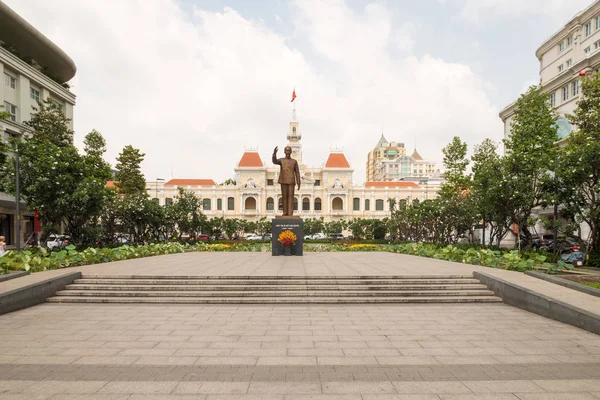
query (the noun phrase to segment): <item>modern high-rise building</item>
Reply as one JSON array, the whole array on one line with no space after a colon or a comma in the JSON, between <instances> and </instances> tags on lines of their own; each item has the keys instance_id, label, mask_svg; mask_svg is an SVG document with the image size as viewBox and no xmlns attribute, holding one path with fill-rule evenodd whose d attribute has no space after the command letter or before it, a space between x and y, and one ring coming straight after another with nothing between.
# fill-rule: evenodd
<instances>
[{"instance_id":1,"label":"modern high-rise building","mask_svg":"<svg viewBox=\"0 0 600 400\"><path fill-rule=\"evenodd\" d=\"M392 160L402 156L406 156L406 150L404 143L392 142L388 142L382 133L382 135L374 149L370 150L367 156L366 169L366 181L379 181L376 177L378 171L384 160Z\"/></svg>"},{"instance_id":2,"label":"modern high-rise building","mask_svg":"<svg viewBox=\"0 0 600 400\"><path fill-rule=\"evenodd\" d=\"M376 169L374 179L376 181L395 181L408 179L425 178L438 178L441 176L440 171L435 169L435 162L424 160L415 148L411 156L401 156L394 159L382 160Z\"/></svg>"},{"instance_id":3,"label":"modern high-rise building","mask_svg":"<svg viewBox=\"0 0 600 400\"><path fill-rule=\"evenodd\" d=\"M539 62L540 83L542 90L550 95L550 104L555 107L558 115L557 125L558 135L561 141L575 129L567 118L567 114L572 114L581 95L580 90L580 81L584 76L600 71L600 0L598 0L578 13L560 29L545 41L537 50L535 54ZM508 137L511 132L511 127L516 107L516 100L500 112L500 117L504 124L504 136ZM541 218L551 218L553 214L553 208L535 208L534 213ZM582 237L586 237L590 227L585 223L581 225ZM536 227L537 232L545 232L544 224L541 220Z\"/></svg>"},{"instance_id":4,"label":"modern high-rise building","mask_svg":"<svg viewBox=\"0 0 600 400\"><path fill-rule=\"evenodd\" d=\"M550 104L556 108L559 116L557 123L559 136L564 139L574 129L566 116L574 111L580 95L580 81L581 77L599 70L600 66L600 1L596 1L579 13L558 31L549 38L537 49L536 54L540 64L539 72L541 85L544 91L550 94ZM516 102L512 102L499 113L504 125L504 137L509 136L511 129L511 123L515 110Z\"/></svg>"},{"instance_id":5,"label":"modern high-rise building","mask_svg":"<svg viewBox=\"0 0 600 400\"><path fill-rule=\"evenodd\" d=\"M10 115L8 119L0 120L0 137L6 141L9 136L17 136L27 129L23 122L29 121L38 103L48 99L58 105L67 118L72 119L75 96L69 89L68 81L74 77L76 70L73 60L61 49L6 5L0 1L0 74L2 78L0 85L0 103L4 108L0 110L8 111ZM15 245L16 239L15 208L16 204L14 196L0 192L0 235L5 236L8 245ZM24 210L21 221L21 243L25 241L33 231L33 210Z\"/></svg>"}]
</instances>

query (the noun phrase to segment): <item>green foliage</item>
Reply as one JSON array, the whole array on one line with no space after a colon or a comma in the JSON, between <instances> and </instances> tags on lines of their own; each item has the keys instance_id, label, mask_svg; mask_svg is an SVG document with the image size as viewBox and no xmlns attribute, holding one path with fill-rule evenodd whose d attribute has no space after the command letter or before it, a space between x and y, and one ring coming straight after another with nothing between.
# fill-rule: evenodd
<instances>
[{"instance_id":1,"label":"green foliage","mask_svg":"<svg viewBox=\"0 0 600 400\"><path fill-rule=\"evenodd\" d=\"M65 117L60 108L56 103L49 99L42 103L38 102L38 108L33 107L35 112L30 120L23 123L32 131L31 138L37 141L50 143L60 148L73 146L73 132L69 127L71 119Z\"/></svg>"},{"instance_id":2,"label":"green foliage","mask_svg":"<svg viewBox=\"0 0 600 400\"><path fill-rule=\"evenodd\" d=\"M597 73L589 77L584 78L581 85L582 95L573 115L568 115L569 120L579 128L570 134L563 149L559 152L557 174L557 185L555 189L559 194L560 202L566 206L565 212L570 212L574 218L587 223L590 228L590 249L595 252L600 252L600 93L600 74Z\"/></svg>"},{"instance_id":3,"label":"green foliage","mask_svg":"<svg viewBox=\"0 0 600 400\"><path fill-rule=\"evenodd\" d=\"M585 285L593 288L600 289L600 282L587 282L583 281L585 282L579 282Z\"/></svg>"},{"instance_id":4,"label":"green foliage","mask_svg":"<svg viewBox=\"0 0 600 400\"><path fill-rule=\"evenodd\" d=\"M117 162L116 167L117 171L115 178L115 185L119 193L126 196L132 195L135 196L147 196L145 178L141 171L140 165L144 158L145 154L138 149L134 148L130 145L126 145L117 158Z\"/></svg>"},{"instance_id":5,"label":"green foliage","mask_svg":"<svg viewBox=\"0 0 600 400\"><path fill-rule=\"evenodd\" d=\"M553 194L549 189L553 178L547 171L554 169L556 160L557 150L555 143L558 139L556 127L557 116L555 110L550 107L548 94L543 93L541 87L532 86L529 90L518 99L512 122L511 134L504 141L506 153L499 171L502 175L507 207L515 212L509 214L511 221L519 226L519 236L524 235L527 242L531 245L531 234L528 228L528 222L534 208L552 200Z\"/></svg>"}]
</instances>

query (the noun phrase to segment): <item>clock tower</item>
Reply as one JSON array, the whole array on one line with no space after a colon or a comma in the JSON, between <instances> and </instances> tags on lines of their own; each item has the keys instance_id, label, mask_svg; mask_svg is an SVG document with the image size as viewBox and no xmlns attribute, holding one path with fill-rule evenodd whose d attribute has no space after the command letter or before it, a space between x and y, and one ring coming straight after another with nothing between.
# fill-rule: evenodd
<instances>
[{"instance_id":1,"label":"clock tower","mask_svg":"<svg viewBox=\"0 0 600 400\"><path fill-rule=\"evenodd\" d=\"M299 166L303 165L302 155L302 151L300 141L302 137L301 133L299 131L299 124L296 118L296 111L294 106L292 116L292 120L289 124L289 130L287 136L288 141L287 146L290 146L292 148L292 152L291 157L297 160Z\"/></svg>"}]
</instances>

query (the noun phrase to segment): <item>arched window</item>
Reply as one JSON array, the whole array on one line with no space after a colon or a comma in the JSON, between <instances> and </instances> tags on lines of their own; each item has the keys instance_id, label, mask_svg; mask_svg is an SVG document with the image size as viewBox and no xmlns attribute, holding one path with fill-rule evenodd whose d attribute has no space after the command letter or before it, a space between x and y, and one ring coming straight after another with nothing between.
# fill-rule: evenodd
<instances>
[{"instance_id":1,"label":"arched window","mask_svg":"<svg viewBox=\"0 0 600 400\"><path fill-rule=\"evenodd\" d=\"M321 203L321 199L317 197L314 201L314 210L317 211L321 211L322 209Z\"/></svg>"},{"instance_id":2,"label":"arched window","mask_svg":"<svg viewBox=\"0 0 600 400\"><path fill-rule=\"evenodd\" d=\"M418 206L420 202L419 199L414 199L412 203L414 207L415 206Z\"/></svg>"},{"instance_id":3,"label":"arched window","mask_svg":"<svg viewBox=\"0 0 600 400\"><path fill-rule=\"evenodd\" d=\"M294 201L293 210L296 211L298 210L298 198L294 197Z\"/></svg>"},{"instance_id":4,"label":"arched window","mask_svg":"<svg viewBox=\"0 0 600 400\"><path fill-rule=\"evenodd\" d=\"M268 197L266 203L266 209L270 211L274 210L274 199L272 197Z\"/></svg>"},{"instance_id":5,"label":"arched window","mask_svg":"<svg viewBox=\"0 0 600 400\"><path fill-rule=\"evenodd\" d=\"M156 202L158 205L160 203L159 198L153 198L152 201Z\"/></svg>"},{"instance_id":6,"label":"arched window","mask_svg":"<svg viewBox=\"0 0 600 400\"><path fill-rule=\"evenodd\" d=\"M331 206L332 210L336 211L340 211L343 210L343 201L340 197L336 197L332 200L332 204Z\"/></svg>"},{"instance_id":7,"label":"arched window","mask_svg":"<svg viewBox=\"0 0 600 400\"><path fill-rule=\"evenodd\" d=\"M304 197L302 201L302 210L305 211L309 211L310 209L310 199L308 197Z\"/></svg>"},{"instance_id":8,"label":"arched window","mask_svg":"<svg viewBox=\"0 0 600 400\"><path fill-rule=\"evenodd\" d=\"M232 197L228 197L227 200L227 210L233 211L234 209L234 198Z\"/></svg>"},{"instance_id":9,"label":"arched window","mask_svg":"<svg viewBox=\"0 0 600 400\"><path fill-rule=\"evenodd\" d=\"M245 210L256 210L256 199L253 197L249 197L245 200L245 204L244 206Z\"/></svg>"},{"instance_id":10,"label":"arched window","mask_svg":"<svg viewBox=\"0 0 600 400\"><path fill-rule=\"evenodd\" d=\"M166 198L165 201L165 205L172 205L173 203L173 199L171 198Z\"/></svg>"},{"instance_id":11,"label":"arched window","mask_svg":"<svg viewBox=\"0 0 600 400\"><path fill-rule=\"evenodd\" d=\"M283 210L283 199L280 197L278 201L278 210L281 211Z\"/></svg>"},{"instance_id":12,"label":"arched window","mask_svg":"<svg viewBox=\"0 0 600 400\"><path fill-rule=\"evenodd\" d=\"M202 206L203 210L211 210L211 199L206 198L202 200Z\"/></svg>"},{"instance_id":13,"label":"arched window","mask_svg":"<svg viewBox=\"0 0 600 400\"><path fill-rule=\"evenodd\" d=\"M360 199L358 198L353 198L353 210L355 211L359 211L360 209Z\"/></svg>"},{"instance_id":14,"label":"arched window","mask_svg":"<svg viewBox=\"0 0 600 400\"><path fill-rule=\"evenodd\" d=\"M370 209L370 199L365 199L365 211L369 211Z\"/></svg>"},{"instance_id":15,"label":"arched window","mask_svg":"<svg viewBox=\"0 0 600 400\"><path fill-rule=\"evenodd\" d=\"M222 200L223 199L219 198L217 200L217 210L222 210Z\"/></svg>"},{"instance_id":16,"label":"arched window","mask_svg":"<svg viewBox=\"0 0 600 400\"><path fill-rule=\"evenodd\" d=\"M401 199L403 200L400 200L399 204L400 208L405 208L407 205L407 200L405 199Z\"/></svg>"},{"instance_id":17,"label":"arched window","mask_svg":"<svg viewBox=\"0 0 600 400\"><path fill-rule=\"evenodd\" d=\"M376 202L376 211L383 211L384 209L384 201L381 199L377 199Z\"/></svg>"},{"instance_id":18,"label":"arched window","mask_svg":"<svg viewBox=\"0 0 600 400\"><path fill-rule=\"evenodd\" d=\"M294 136L296 133L296 127L293 127L292 130Z\"/></svg>"}]
</instances>

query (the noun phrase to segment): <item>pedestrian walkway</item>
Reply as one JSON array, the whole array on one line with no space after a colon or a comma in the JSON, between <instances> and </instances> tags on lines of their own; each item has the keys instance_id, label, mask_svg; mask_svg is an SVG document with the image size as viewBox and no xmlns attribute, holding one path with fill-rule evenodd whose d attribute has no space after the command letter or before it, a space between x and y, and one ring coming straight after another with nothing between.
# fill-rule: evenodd
<instances>
[{"instance_id":1,"label":"pedestrian walkway","mask_svg":"<svg viewBox=\"0 0 600 400\"><path fill-rule=\"evenodd\" d=\"M44 304L0 316L0 399L113 399L221 399L404 400L497 400L600 399L600 336L504 304L354 305L204 305ZM578 292L573 297L561 291L569 289L513 272L388 253L308 253L302 258L278 257L257 253L191 253L134 260L77 268L87 274L207 276L256 276L463 275L478 270L575 302L585 295L593 309L597 298ZM22 280L39 281L62 271L50 271L0 284L0 290L7 291L6 283Z\"/></svg>"}]
</instances>

